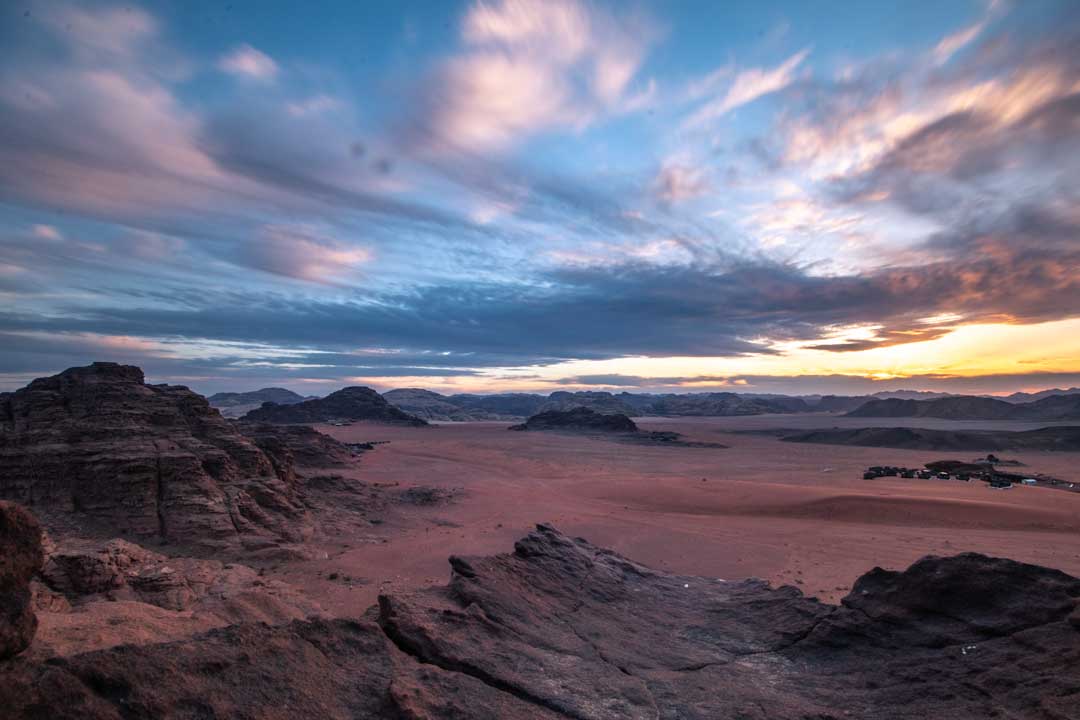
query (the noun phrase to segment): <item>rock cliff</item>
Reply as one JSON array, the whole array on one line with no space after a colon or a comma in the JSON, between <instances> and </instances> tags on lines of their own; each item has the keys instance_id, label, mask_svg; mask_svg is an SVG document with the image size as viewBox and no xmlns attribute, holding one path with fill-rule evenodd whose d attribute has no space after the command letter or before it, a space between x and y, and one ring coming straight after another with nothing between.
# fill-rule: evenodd
<instances>
[{"instance_id":1,"label":"rock cliff","mask_svg":"<svg viewBox=\"0 0 1080 720\"><path fill-rule=\"evenodd\" d=\"M311 520L298 498L291 457L286 453L274 454L268 443L258 444L209 406L204 398L182 386L146 385L140 368L109 363L95 363L36 380L0 401L0 497L25 504L48 524L56 524L81 535L124 535L140 541L158 541L216 549L301 541L311 533Z\"/></svg>"}]
</instances>

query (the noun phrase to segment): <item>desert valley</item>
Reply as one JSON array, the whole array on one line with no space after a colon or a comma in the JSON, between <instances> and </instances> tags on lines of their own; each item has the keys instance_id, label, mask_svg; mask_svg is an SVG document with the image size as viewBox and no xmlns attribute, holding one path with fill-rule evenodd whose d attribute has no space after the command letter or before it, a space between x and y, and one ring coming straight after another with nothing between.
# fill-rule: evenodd
<instances>
[{"instance_id":1,"label":"desert valley","mask_svg":"<svg viewBox=\"0 0 1080 720\"><path fill-rule=\"evenodd\" d=\"M4 654L18 657L0 665L0 700L14 717L287 717L291 701L322 717L762 717L842 717L824 710L841 702L859 717L913 717L952 709L1024 717L1074 717L1080 634L1080 500L1074 418L1080 395L1053 395L1054 425L1072 443L1049 449L1000 451L1001 441L1047 421L884 418L853 412L629 417L612 411L608 393L565 394L521 423L496 420L425 422L363 387L285 404L268 402L231 421L186 387L145 384L139 368L97 362L1 395L0 496L10 501L0 506L0 540L5 546ZM943 436L901 438L924 447L895 448L814 442L812 433L917 425L968 439L994 437L994 453L936 449ZM945 459L988 469L984 478L863 476L867 467L920 468ZM934 696L889 676L894 661L940 675ZM679 638L662 655L631 649L654 633ZM831 678L836 671L863 675L858 693ZM1003 684L1000 656L1029 675ZM1018 472L1032 481L993 487L990 478ZM253 693L251 673L256 656L263 688ZM959 680L956 665L970 651L974 659ZM1031 416L1031 405L1018 402L1010 412ZM290 657L270 662L275 647Z\"/></svg>"},{"instance_id":2,"label":"desert valley","mask_svg":"<svg viewBox=\"0 0 1080 720\"><path fill-rule=\"evenodd\" d=\"M6 0L0 3L0 720L1080 720L1080 72L1080 0L314 0Z\"/></svg>"}]
</instances>

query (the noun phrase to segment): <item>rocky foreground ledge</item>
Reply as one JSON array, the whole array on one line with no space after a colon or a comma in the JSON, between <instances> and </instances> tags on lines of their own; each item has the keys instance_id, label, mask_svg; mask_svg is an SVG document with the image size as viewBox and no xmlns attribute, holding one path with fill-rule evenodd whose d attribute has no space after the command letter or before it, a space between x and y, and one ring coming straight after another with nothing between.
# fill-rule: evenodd
<instances>
[{"instance_id":1,"label":"rocky foreground ledge","mask_svg":"<svg viewBox=\"0 0 1080 720\"><path fill-rule=\"evenodd\" d=\"M823 604L791 587L773 588L758 580L736 581L662 574L544 525L518 542L512 554L481 558L452 558L450 584L438 589L385 596L359 620L300 620L285 625L241 624L167 644L118 647L39 663L17 658L0 663L0 705L6 718L104 719L213 718L576 718L581 719L708 718L1080 718L1080 580L1054 570L974 554L924 558L902 573L876 569L861 577L839 607Z\"/></svg>"}]
</instances>

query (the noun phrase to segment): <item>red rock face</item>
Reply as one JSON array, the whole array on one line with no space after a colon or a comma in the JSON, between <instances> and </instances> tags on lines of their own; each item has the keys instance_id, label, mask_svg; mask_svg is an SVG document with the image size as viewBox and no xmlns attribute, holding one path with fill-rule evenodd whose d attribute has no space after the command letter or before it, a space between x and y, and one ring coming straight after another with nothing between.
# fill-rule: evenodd
<instances>
[{"instance_id":1,"label":"red rock face","mask_svg":"<svg viewBox=\"0 0 1080 720\"><path fill-rule=\"evenodd\" d=\"M32 515L17 505L0 501L0 660L16 655L28 647L37 629L37 620L31 605L30 582L35 573L40 572L43 562L40 526Z\"/></svg>"},{"instance_id":2,"label":"red rock face","mask_svg":"<svg viewBox=\"0 0 1080 720\"><path fill-rule=\"evenodd\" d=\"M27 505L47 521L61 518L83 531L219 549L302 539L311 532L307 513L297 498L290 454L272 458L254 442L240 433L200 396L181 386L146 385L140 368L109 363L97 363L36 381L0 400L0 496Z\"/></svg>"}]
</instances>

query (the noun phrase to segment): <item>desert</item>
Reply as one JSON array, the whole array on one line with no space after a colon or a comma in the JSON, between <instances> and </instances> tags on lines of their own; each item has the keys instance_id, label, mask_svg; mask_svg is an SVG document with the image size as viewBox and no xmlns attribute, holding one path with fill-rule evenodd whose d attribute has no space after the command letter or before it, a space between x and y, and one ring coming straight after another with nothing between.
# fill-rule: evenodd
<instances>
[{"instance_id":1,"label":"desert","mask_svg":"<svg viewBox=\"0 0 1080 720\"><path fill-rule=\"evenodd\" d=\"M0 663L0 696L22 718L47 709L56 717L182 717L190 706L205 714L272 715L269 696L236 696L222 681L245 682L244 658L287 647L288 661L265 660L265 680L306 709L333 717L396 717L405 710L426 717L802 717L847 702L865 717L897 717L882 704L909 701L911 715L1007 707L1019 717L1068 717L1071 711L1042 690L994 689L997 677L982 670L965 682L983 695L942 700L915 697L913 686L867 671L865 691L852 693L828 677L890 647L896 663L951 664L956 651L1011 655L1027 643L1040 642L1039 665L1067 677L1080 649L1080 495L1027 484L999 494L987 483L889 476L863 479L866 466L968 467L973 452L788 442L787 432L890 421L817 413L629 418L588 409L544 410L517 426L504 421L414 423L372 391L335 394L335 420L308 425L260 411L231 422L188 388L146 384L139 368L95 362L3 395L3 495L24 505L4 504L0 535L13 560L4 577L10 625L0 634L14 659ZM1004 473L1075 479L1075 451L1017 451L1000 460ZM936 420L937 432L1016 433L1016 421ZM672 633L688 639L657 656L643 632ZM753 690L772 662L786 667L770 690ZM560 669L558 689L541 680L554 662ZM64 704L40 688L62 685ZM313 644L322 654L317 664L306 656ZM728 689L705 690L706 677Z\"/></svg>"},{"instance_id":2,"label":"desert","mask_svg":"<svg viewBox=\"0 0 1080 720\"><path fill-rule=\"evenodd\" d=\"M266 2L255 0L6 0L0 13L0 720L1080 720L1080 190L1080 16L1076 0L735 0L453 0Z\"/></svg>"}]
</instances>

